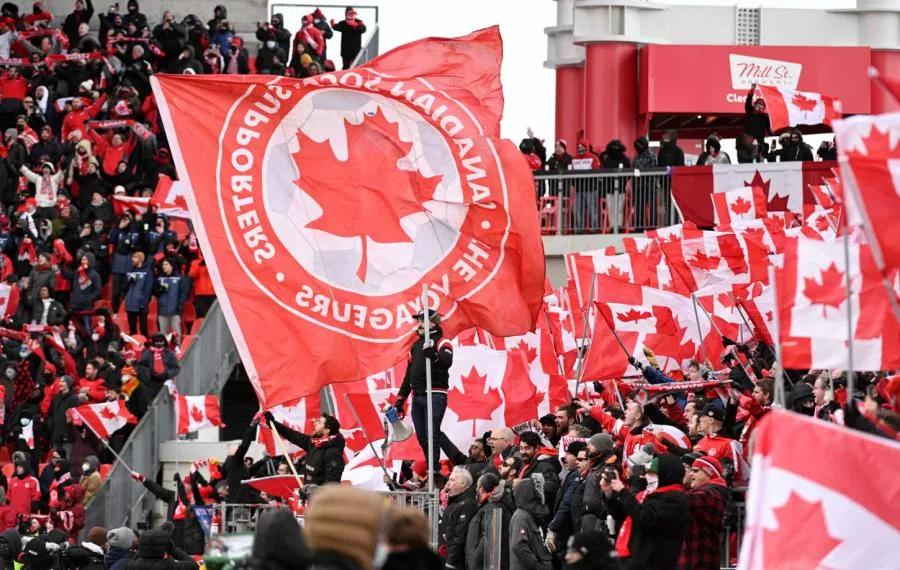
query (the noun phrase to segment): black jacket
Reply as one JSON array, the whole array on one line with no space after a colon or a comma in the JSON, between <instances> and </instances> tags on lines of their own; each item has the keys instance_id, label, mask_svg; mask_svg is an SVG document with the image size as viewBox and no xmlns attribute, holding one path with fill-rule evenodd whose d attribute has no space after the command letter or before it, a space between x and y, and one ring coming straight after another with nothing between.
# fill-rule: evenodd
<instances>
[{"instance_id":1,"label":"black jacket","mask_svg":"<svg viewBox=\"0 0 900 570\"><path fill-rule=\"evenodd\" d=\"M244 459L251 443L256 434L257 426L252 423L245 432L241 442L234 454L227 457L223 469L223 474L228 483L229 489L228 503L257 503L259 498L258 492L241 482L251 478L249 471L244 464Z\"/></svg>"},{"instance_id":2,"label":"black jacket","mask_svg":"<svg viewBox=\"0 0 900 570\"><path fill-rule=\"evenodd\" d=\"M475 486L471 485L466 491L448 498L448 505L440 522L439 539L441 544L445 546L447 555L446 566L448 570L461 569L466 568L466 542L469 525L477 510L477 505L475 499Z\"/></svg>"},{"instance_id":3,"label":"black jacket","mask_svg":"<svg viewBox=\"0 0 900 570\"><path fill-rule=\"evenodd\" d=\"M297 522L292 512L286 509L271 509L259 516L254 538L252 555L250 567L256 570L290 570L294 568L305 568L309 553Z\"/></svg>"},{"instance_id":4,"label":"black jacket","mask_svg":"<svg viewBox=\"0 0 900 570\"><path fill-rule=\"evenodd\" d=\"M356 26L352 26L345 20L335 23L333 30L341 33L341 58L353 58L359 53L362 44L361 40L362 36L366 31L366 27L362 21L357 19L355 22Z\"/></svg>"},{"instance_id":5,"label":"black jacket","mask_svg":"<svg viewBox=\"0 0 900 570\"><path fill-rule=\"evenodd\" d=\"M417 548L402 552L390 553L381 570L442 570L444 566L440 557L431 550L427 548Z\"/></svg>"},{"instance_id":6,"label":"black jacket","mask_svg":"<svg viewBox=\"0 0 900 570\"><path fill-rule=\"evenodd\" d=\"M486 501L480 505L469 526L466 541L466 569L471 570L509 570L509 525L512 514L515 509L512 493L505 486L505 481L501 481L500 484ZM502 528L501 560L499 568L488 568L484 562L485 551L487 547L487 539L490 529L492 514L496 509L501 512Z\"/></svg>"},{"instance_id":7,"label":"black jacket","mask_svg":"<svg viewBox=\"0 0 900 570\"><path fill-rule=\"evenodd\" d=\"M198 566L190 556L181 550L175 547L169 534L161 530L153 530L140 533L140 539L139 554L137 558L131 561L125 566L126 570L197 570ZM166 554L170 557L165 558Z\"/></svg>"},{"instance_id":8,"label":"black jacket","mask_svg":"<svg viewBox=\"0 0 900 570\"><path fill-rule=\"evenodd\" d=\"M642 503L639 503L633 494L626 489L614 494L606 501L610 511L618 526L629 516L632 520L632 530L628 545L631 555L626 561L629 569L638 570L677 570L679 557L690 525L690 513L687 497L683 491L675 490L662 493L654 492L647 495ZM662 487L682 482L684 472L681 459L671 454L659 455L659 486Z\"/></svg>"},{"instance_id":9,"label":"black jacket","mask_svg":"<svg viewBox=\"0 0 900 570\"><path fill-rule=\"evenodd\" d=\"M398 393L397 401L405 401L411 392L418 395L426 395L426 362L427 358L424 353L424 337L419 337L412 345L403 382ZM437 350L437 360L432 362L431 370L432 386L433 390L447 391L449 387L449 369L452 365L453 355L452 347L448 341L443 338L442 330L438 327L432 333L430 339Z\"/></svg>"},{"instance_id":10,"label":"black jacket","mask_svg":"<svg viewBox=\"0 0 900 570\"><path fill-rule=\"evenodd\" d=\"M673 129L666 132L671 138L671 142L661 142L657 158L658 167L685 166L685 159L683 150L677 144L677 132Z\"/></svg>"},{"instance_id":11,"label":"black jacket","mask_svg":"<svg viewBox=\"0 0 900 570\"><path fill-rule=\"evenodd\" d=\"M537 456L533 462L526 464L520 472L519 479L529 478L534 474L542 474L544 481L543 493L545 498L544 504L550 506L555 504L557 495L560 488L559 472L561 471L561 466L556 455L542 454ZM538 523L544 528L551 521L552 515L547 507L544 512L539 512L535 514Z\"/></svg>"},{"instance_id":12,"label":"black jacket","mask_svg":"<svg viewBox=\"0 0 900 570\"><path fill-rule=\"evenodd\" d=\"M753 108L754 98L754 92L752 88L748 93L745 104L744 132L754 137L759 145L763 145L765 141L765 136L769 133L770 129L769 117L767 113L756 113Z\"/></svg>"},{"instance_id":13,"label":"black jacket","mask_svg":"<svg viewBox=\"0 0 900 570\"><path fill-rule=\"evenodd\" d=\"M317 444L312 437L292 429L275 421L269 421L283 438L306 451L302 472L305 477L305 482L317 485L323 485L327 483L340 483L345 464L344 454L345 440L341 434L337 434L326 441Z\"/></svg>"}]
</instances>

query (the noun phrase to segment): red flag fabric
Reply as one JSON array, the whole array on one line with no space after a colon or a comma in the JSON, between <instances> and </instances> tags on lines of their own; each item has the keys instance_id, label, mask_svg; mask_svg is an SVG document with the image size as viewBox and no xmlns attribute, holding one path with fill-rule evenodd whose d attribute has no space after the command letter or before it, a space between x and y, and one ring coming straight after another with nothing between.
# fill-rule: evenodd
<instances>
[{"instance_id":1,"label":"red flag fabric","mask_svg":"<svg viewBox=\"0 0 900 570\"><path fill-rule=\"evenodd\" d=\"M175 217L185 219L190 219L187 203L185 198L189 190L184 182L179 180L174 181L166 175L160 174L157 186L149 203L157 208L157 213L164 214L171 217Z\"/></svg>"},{"instance_id":2,"label":"red flag fabric","mask_svg":"<svg viewBox=\"0 0 900 570\"><path fill-rule=\"evenodd\" d=\"M133 197L125 195L120 195L116 194L111 197L112 206L116 215L120 217L124 216L127 211L143 214L147 213L149 209L151 198L143 197Z\"/></svg>"},{"instance_id":3,"label":"red flag fabric","mask_svg":"<svg viewBox=\"0 0 900 570\"><path fill-rule=\"evenodd\" d=\"M186 396L179 394L175 394L175 402L177 435L181 436L209 427L221 427L225 425L221 420L219 399L215 395L195 396Z\"/></svg>"},{"instance_id":4,"label":"red flag fabric","mask_svg":"<svg viewBox=\"0 0 900 570\"><path fill-rule=\"evenodd\" d=\"M128 424L136 424L138 419L127 410L124 400L83 405L72 409L72 414L81 418L85 425L89 427L100 440L107 440L114 433Z\"/></svg>"},{"instance_id":5,"label":"red flag fabric","mask_svg":"<svg viewBox=\"0 0 900 570\"><path fill-rule=\"evenodd\" d=\"M531 173L518 148L497 138L502 105L500 77L501 39L496 26L459 39L429 39L395 49L361 68L300 79L247 76L153 76L152 84L180 176L191 189L187 202L216 292L255 390L266 408L315 392L328 383L352 381L379 372L404 359L413 340L414 316L420 309L423 284L429 287L430 305L444 315L443 328L448 337L475 324L500 337L521 334L533 328L544 294L544 258Z\"/></svg>"},{"instance_id":6,"label":"red flag fabric","mask_svg":"<svg viewBox=\"0 0 900 570\"><path fill-rule=\"evenodd\" d=\"M900 464L900 444L782 410L773 410L766 415L754 432L752 469L747 497L747 518L738 566L739 570L758 570L776 568L825 568L839 570L866 568L891 568L897 565L900 541L900 511L896 507L900 498L900 481L896 476L896 466ZM860 484L860 466L865 466L865 484ZM785 434L803 434L803 437L785 437Z\"/></svg>"},{"instance_id":7,"label":"red flag fabric","mask_svg":"<svg viewBox=\"0 0 900 570\"><path fill-rule=\"evenodd\" d=\"M261 492L264 492L270 496L285 498L293 497L299 486L297 478L292 474L288 475L278 475L266 477L255 478L243 481L241 482Z\"/></svg>"},{"instance_id":8,"label":"red flag fabric","mask_svg":"<svg viewBox=\"0 0 900 570\"><path fill-rule=\"evenodd\" d=\"M746 186L738 189L720 193L715 193L711 196L714 203L715 220L718 227L722 229L732 226L735 222L744 222L765 217L767 213L767 196L761 186Z\"/></svg>"},{"instance_id":9,"label":"red flag fabric","mask_svg":"<svg viewBox=\"0 0 900 570\"><path fill-rule=\"evenodd\" d=\"M784 87L760 85L757 88L765 100L772 132L791 126L824 124L829 125L841 117L840 102L836 97L809 92L802 92Z\"/></svg>"},{"instance_id":10,"label":"red flag fabric","mask_svg":"<svg viewBox=\"0 0 900 570\"><path fill-rule=\"evenodd\" d=\"M316 394L285 404L275 406L269 409L276 421L295 430L309 434L312 430L312 421L320 415L321 404L320 395ZM282 455L284 450L276 443L270 427L260 424L257 431L256 441L265 447L268 455L275 456ZM292 455L302 451L298 447L282 439L285 447L284 452Z\"/></svg>"},{"instance_id":11,"label":"red flag fabric","mask_svg":"<svg viewBox=\"0 0 900 570\"><path fill-rule=\"evenodd\" d=\"M860 116L837 122L834 126L840 157L842 187L846 195L844 200L849 223L860 225L865 232L877 264L882 271L892 268L900 268L900 226L896 219L896 212L900 211L900 144L896 143L900 131L900 117L896 114L879 116Z\"/></svg>"}]
</instances>

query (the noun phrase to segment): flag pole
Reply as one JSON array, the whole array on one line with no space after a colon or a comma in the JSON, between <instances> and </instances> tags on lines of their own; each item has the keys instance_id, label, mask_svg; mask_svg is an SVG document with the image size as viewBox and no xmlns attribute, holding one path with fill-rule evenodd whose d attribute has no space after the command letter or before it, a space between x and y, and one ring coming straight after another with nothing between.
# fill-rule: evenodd
<instances>
[{"instance_id":1,"label":"flag pole","mask_svg":"<svg viewBox=\"0 0 900 570\"><path fill-rule=\"evenodd\" d=\"M783 408L786 400L784 388L784 372L782 364L782 349L780 329L780 306L778 302L777 291L777 287L775 279L775 268L770 265L769 270L769 280L774 298L773 323L775 335L774 341L776 354L775 369L774 403Z\"/></svg>"},{"instance_id":2,"label":"flag pole","mask_svg":"<svg viewBox=\"0 0 900 570\"><path fill-rule=\"evenodd\" d=\"M700 304L696 302L696 299L694 299L695 307L695 311L699 305L699 308L705 315L708 319L711 325L720 336L724 338L723 334L711 317L708 311Z\"/></svg>"},{"instance_id":3,"label":"flag pole","mask_svg":"<svg viewBox=\"0 0 900 570\"><path fill-rule=\"evenodd\" d=\"M581 377L583 369L584 356L584 350L588 333L589 325L589 320L590 306L593 301L593 296L596 279L596 273L593 274L589 297L589 301L582 310L583 320L582 343L578 350L579 356L575 372L576 376L575 395L576 397L581 381Z\"/></svg>"},{"instance_id":4,"label":"flag pole","mask_svg":"<svg viewBox=\"0 0 900 570\"><path fill-rule=\"evenodd\" d=\"M735 297L733 293L729 291L729 295L742 320L747 328L752 332L754 331L754 327L750 324L746 316L744 315L743 308Z\"/></svg>"},{"instance_id":5,"label":"flag pole","mask_svg":"<svg viewBox=\"0 0 900 570\"><path fill-rule=\"evenodd\" d=\"M343 397L349 408L357 424L360 428L373 454L378 461L385 475L390 479L391 475L387 470L383 459L379 458L371 438L368 434L366 429L358 414L349 398L349 394L345 393ZM388 437L387 431L384 438Z\"/></svg>"},{"instance_id":6,"label":"flag pole","mask_svg":"<svg viewBox=\"0 0 900 570\"><path fill-rule=\"evenodd\" d=\"M433 393L431 359L425 358L426 374L427 416L428 458L428 493L434 493L434 449L433 433L434 429L433 422L433 404L432 399ZM428 288L427 283L423 283L422 294L422 305L424 313L424 341L423 350L431 347L430 329L431 321L429 311Z\"/></svg>"},{"instance_id":7,"label":"flag pole","mask_svg":"<svg viewBox=\"0 0 900 570\"><path fill-rule=\"evenodd\" d=\"M551 339L551 345L553 340L551 323L547 309L544 306L543 310L545 318L547 325L547 332ZM565 376L563 365L556 351L554 345L554 352L555 358L560 376ZM538 340L539 346L538 344L539 349L541 340L539 336Z\"/></svg>"},{"instance_id":8,"label":"flag pole","mask_svg":"<svg viewBox=\"0 0 900 570\"><path fill-rule=\"evenodd\" d=\"M707 352L703 340L704 340L702 330L700 326L699 314L697 304L696 294L691 294L695 316L695 320L697 324L699 338L699 342L704 361L706 362L707 366L711 369L713 368L708 358Z\"/></svg>"},{"instance_id":9,"label":"flag pole","mask_svg":"<svg viewBox=\"0 0 900 570\"><path fill-rule=\"evenodd\" d=\"M129 472L134 472L131 468L115 451L106 439L100 439L100 440L112 454L118 462L124 466Z\"/></svg>"},{"instance_id":10,"label":"flag pole","mask_svg":"<svg viewBox=\"0 0 900 570\"><path fill-rule=\"evenodd\" d=\"M299 488L302 489L303 485L303 481L298 474L291 458L287 451L285 444L276 427L269 424L269 428L272 432L274 440L284 459L296 480Z\"/></svg>"},{"instance_id":11,"label":"flag pole","mask_svg":"<svg viewBox=\"0 0 900 570\"><path fill-rule=\"evenodd\" d=\"M844 249L846 300L847 310L847 360L848 364L847 379L847 387L848 401L852 402L855 386L855 378L853 352L853 346L854 334L852 320L852 308L851 297L852 299L850 268L850 255L849 232L844 232Z\"/></svg>"}]
</instances>

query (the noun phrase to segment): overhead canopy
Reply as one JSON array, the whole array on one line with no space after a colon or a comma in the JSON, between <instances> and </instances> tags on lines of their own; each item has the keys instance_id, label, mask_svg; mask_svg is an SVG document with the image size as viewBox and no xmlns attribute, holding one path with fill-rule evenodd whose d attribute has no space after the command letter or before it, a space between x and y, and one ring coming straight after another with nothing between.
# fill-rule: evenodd
<instances>
[{"instance_id":1,"label":"overhead canopy","mask_svg":"<svg viewBox=\"0 0 900 570\"><path fill-rule=\"evenodd\" d=\"M640 49L640 75L639 112L649 130L658 132L668 129L701 133L715 130L724 135L737 134L742 125L745 98L752 83L785 87L839 97L844 114L871 113L871 82L868 77L868 69L871 64L871 51L869 47L785 46L666 45L650 44Z\"/></svg>"}]
</instances>

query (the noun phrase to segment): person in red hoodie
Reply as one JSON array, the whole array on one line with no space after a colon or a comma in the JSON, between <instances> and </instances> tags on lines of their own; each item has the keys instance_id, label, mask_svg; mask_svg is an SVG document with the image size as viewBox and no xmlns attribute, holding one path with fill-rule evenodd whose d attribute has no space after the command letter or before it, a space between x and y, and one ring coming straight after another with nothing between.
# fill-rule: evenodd
<instances>
[{"instance_id":1,"label":"person in red hoodie","mask_svg":"<svg viewBox=\"0 0 900 570\"><path fill-rule=\"evenodd\" d=\"M23 101L27 93L27 82L22 76L18 67L11 67L7 72L0 76L0 127L4 132L15 124L17 116L24 112L24 108Z\"/></svg>"},{"instance_id":2,"label":"person in red hoodie","mask_svg":"<svg viewBox=\"0 0 900 570\"><path fill-rule=\"evenodd\" d=\"M194 286L194 304L197 318L204 318L215 300L215 293L204 258L200 252L197 258L192 261L189 270L189 274Z\"/></svg>"},{"instance_id":3,"label":"person in red hoodie","mask_svg":"<svg viewBox=\"0 0 900 570\"><path fill-rule=\"evenodd\" d=\"M76 130L80 131L84 133L86 129L86 122L94 118L100 111L106 100L106 95L104 92L95 102L85 109L81 97L75 97L72 101L73 110L63 119L62 128L62 140L68 140L70 133Z\"/></svg>"},{"instance_id":4,"label":"person in red hoodie","mask_svg":"<svg viewBox=\"0 0 900 570\"><path fill-rule=\"evenodd\" d=\"M127 162L130 155L133 151L137 142L136 136L133 131L127 140L119 133L114 134L109 142L88 126L87 131L89 136L94 143L93 155L101 157L102 163L102 169L104 174L109 177L113 177L117 175L117 169L120 162Z\"/></svg>"},{"instance_id":5,"label":"person in red hoodie","mask_svg":"<svg viewBox=\"0 0 900 570\"><path fill-rule=\"evenodd\" d=\"M76 386L77 396L82 403L87 402L97 403L107 401L109 392L107 389L104 379L98 377L98 372L100 367L98 362L92 360L85 365L85 377L79 379Z\"/></svg>"},{"instance_id":6,"label":"person in red hoodie","mask_svg":"<svg viewBox=\"0 0 900 570\"><path fill-rule=\"evenodd\" d=\"M634 399L629 398L626 403L623 420L617 419L598 406L594 406L589 402L578 400L574 401L577 405L589 412L590 416L599 422L610 435L624 446L624 455L629 457L648 443L653 445L658 452L665 452L666 448L660 443L652 433L643 429L650 424L644 413L642 405Z\"/></svg>"},{"instance_id":7,"label":"person in red hoodie","mask_svg":"<svg viewBox=\"0 0 900 570\"><path fill-rule=\"evenodd\" d=\"M33 12L25 17L25 21L29 27L35 27L40 22L46 22L49 24L53 19L53 15L48 11L44 9L41 2L33 2Z\"/></svg>"},{"instance_id":8,"label":"person in red hoodie","mask_svg":"<svg viewBox=\"0 0 900 570\"><path fill-rule=\"evenodd\" d=\"M79 534L84 527L85 523L85 508L83 504L85 493L85 488L80 484L76 483L65 487L64 496L61 506L61 509L53 513L53 518L57 528L64 530L68 534L69 542L73 544L77 543Z\"/></svg>"},{"instance_id":9,"label":"person in red hoodie","mask_svg":"<svg viewBox=\"0 0 900 570\"><path fill-rule=\"evenodd\" d=\"M302 19L302 27L295 35L293 43L293 52L296 52L298 44L303 44L305 48L305 52L309 54L322 64L323 62L322 57L325 50L325 39L322 31L315 27L312 15L305 15Z\"/></svg>"},{"instance_id":10,"label":"person in red hoodie","mask_svg":"<svg viewBox=\"0 0 900 570\"><path fill-rule=\"evenodd\" d=\"M13 454L14 472L8 483L7 497L9 505L9 510L14 520L18 515L32 513L32 503L40 501L41 495L40 484L37 478L32 475L28 457L24 451L18 451Z\"/></svg>"}]
</instances>

